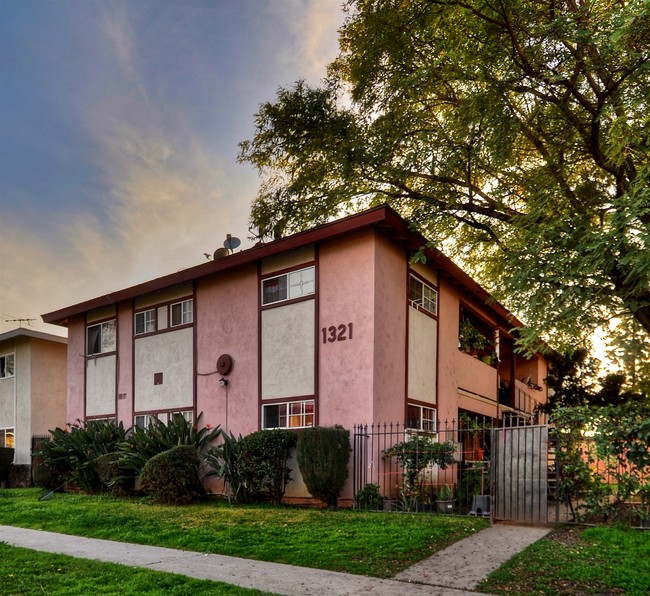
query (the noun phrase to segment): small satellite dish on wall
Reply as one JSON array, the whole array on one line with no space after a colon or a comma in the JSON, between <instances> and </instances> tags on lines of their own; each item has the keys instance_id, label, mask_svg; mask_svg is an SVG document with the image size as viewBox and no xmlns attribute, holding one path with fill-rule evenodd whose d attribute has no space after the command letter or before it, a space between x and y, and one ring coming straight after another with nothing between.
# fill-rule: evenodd
<instances>
[{"instance_id":1,"label":"small satellite dish on wall","mask_svg":"<svg viewBox=\"0 0 650 596\"><path fill-rule=\"evenodd\" d=\"M233 361L231 356L227 354L223 354L218 358L216 367L219 374L223 375L227 375L230 371L232 369Z\"/></svg>"},{"instance_id":2,"label":"small satellite dish on wall","mask_svg":"<svg viewBox=\"0 0 650 596\"><path fill-rule=\"evenodd\" d=\"M227 248L220 248L214 251L213 260L218 260L228 256L229 252Z\"/></svg>"},{"instance_id":3,"label":"small satellite dish on wall","mask_svg":"<svg viewBox=\"0 0 650 596\"><path fill-rule=\"evenodd\" d=\"M231 234L227 234L226 240L224 241L223 246L228 250L232 252L235 248L239 247L241 243L240 239L236 237L232 237Z\"/></svg>"}]
</instances>

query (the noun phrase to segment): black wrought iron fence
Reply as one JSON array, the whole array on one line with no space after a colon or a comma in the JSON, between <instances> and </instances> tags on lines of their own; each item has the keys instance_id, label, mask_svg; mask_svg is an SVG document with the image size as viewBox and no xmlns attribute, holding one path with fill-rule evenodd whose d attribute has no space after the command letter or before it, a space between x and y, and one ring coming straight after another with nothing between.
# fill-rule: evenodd
<instances>
[{"instance_id":1,"label":"black wrought iron fence","mask_svg":"<svg viewBox=\"0 0 650 596\"><path fill-rule=\"evenodd\" d=\"M353 479L356 507L376 510L411 511L490 515L491 458L493 426L491 419L479 420L446 421L437 423L436 432L422 432L396 424L356 425L353 432Z\"/></svg>"}]
</instances>

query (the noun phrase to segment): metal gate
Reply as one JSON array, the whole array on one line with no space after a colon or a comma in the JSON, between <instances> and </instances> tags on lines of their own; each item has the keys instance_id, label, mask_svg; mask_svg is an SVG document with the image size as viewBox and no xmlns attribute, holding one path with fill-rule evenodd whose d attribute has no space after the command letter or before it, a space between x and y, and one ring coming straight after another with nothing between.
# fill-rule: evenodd
<instances>
[{"instance_id":1,"label":"metal gate","mask_svg":"<svg viewBox=\"0 0 650 596\"><path fill-rule=\"evenodd\" d=\"M495 520L535 524L546 524L548 517L547 495L548 491L548 425L526 426L506 427L493 430L492 443L493 506L492 515Z\"/></svg>"}]
</instances>

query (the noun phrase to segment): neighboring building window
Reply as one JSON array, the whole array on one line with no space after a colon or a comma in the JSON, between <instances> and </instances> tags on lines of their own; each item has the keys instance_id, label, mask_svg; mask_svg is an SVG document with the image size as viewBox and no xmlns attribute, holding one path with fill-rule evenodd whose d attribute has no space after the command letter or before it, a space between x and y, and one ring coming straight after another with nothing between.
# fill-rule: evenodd
<instances>
[{"instance_id":1,"label":"neighboring building window","mask_svg":"<svg viewBox=\"0 0 650 596\"><path fill-rule=\"evenodd\" d=\"M4 429L0 429L0 447L14 448L14 428L6 428Z\"/></svg>"},{"instance_id":2,"label":"neighboring building window","mask_svg":"<svg viewBox=\"0 0 650 596\"><path fill-rule=\"evenodd\" d=\"M407 409L407 424L408 428L427 432L436 432L436 411L434 408L412 404L408 404Z\"/></svg>"},{"instance_id":3,"label":"neighboring building window","mask_svg":"<svg viewBox=\"0 0 650 596\"><path fill-rule=\"evenodd\" d=\"M139 335L147 333L155 332L155 309L151 309L146 311L135 313L135 335Z\"/></svg>"},{"instance_id":4,"label":"neighboring building window","mask_svg":"<svg viewBox=\"0 0 650 596\"><path fill-rule=\"evenodd\" d=\"M193 300L191 299L180 302L171 305L171 326L178 326L193 323Z\"/></svg>"},{"instance_id":5,"label":"neighboring building window","mask_svg":"<svg viewBox=\"0 0 650 596\"><path fill-rule=\"evenodd\" d=\"M312 266L307 268L302 269L278 276L268 278L262 281L262 304L266 305L274 303L298 298L309 295L314 294L315 290L315 267Z\"/></svg>"},{"instance_id":6,"label":"neighboring building window","mask_svg":"<svg viewBox=\"0 0 650 596\"><path fill-rule=\"evenodd\" d=\"M410 276L409 283L409 299L411 304L424 310L434 315L437 315L437 291L414 276Z\"/></svg>"},{"instance_id":7,"label":"neighboring building window","mask_svg":"<svg viewBox=\"0 0 650 596\"><path fill-rule=\"evenodd\" d=\"M280 428L291 429L312 427L314 423L314 400L307 400L277 404L263 405L263 429Z\"/></svg>"},{"instance_id":8,"label":"neighboring building window","mask_svg":"<svg viewBox=\"0 0 650 596\"><path fill-rule=\"evenodd\" d=\"M111 320L100 324L88 326L87 331L87 355L93 355L116 351L116 320Z\"/></svg>"},{"instance_id":9,"label":"neighboring building window","mask_svg":"<svg viewBox=\"0 0 650 596\"><path fill-rule=\"evenodd\" d=\"M0 378L4 378L13 377L15 373L15 354L7 354L0 357Z\"/></svg>"}]
</instances>

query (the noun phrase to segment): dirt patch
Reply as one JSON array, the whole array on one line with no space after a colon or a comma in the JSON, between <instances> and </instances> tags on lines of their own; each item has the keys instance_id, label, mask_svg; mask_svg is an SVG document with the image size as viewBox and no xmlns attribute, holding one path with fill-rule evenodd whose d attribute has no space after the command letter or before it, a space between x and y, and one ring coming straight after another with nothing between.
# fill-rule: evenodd
<instances>
[{"instance_id":1,"label":"dirt patch","mask_svg":"<svg viewBox=\"0 0 650 596\"><path fill-rule=\"evenodd\" d=\"M554 541L570 547L581 545L586 543L581 537L583 529L581 528L568 526L570 527L565 527L557 528L547 535L547 538Z\"/></svg>"}]
</instances>

